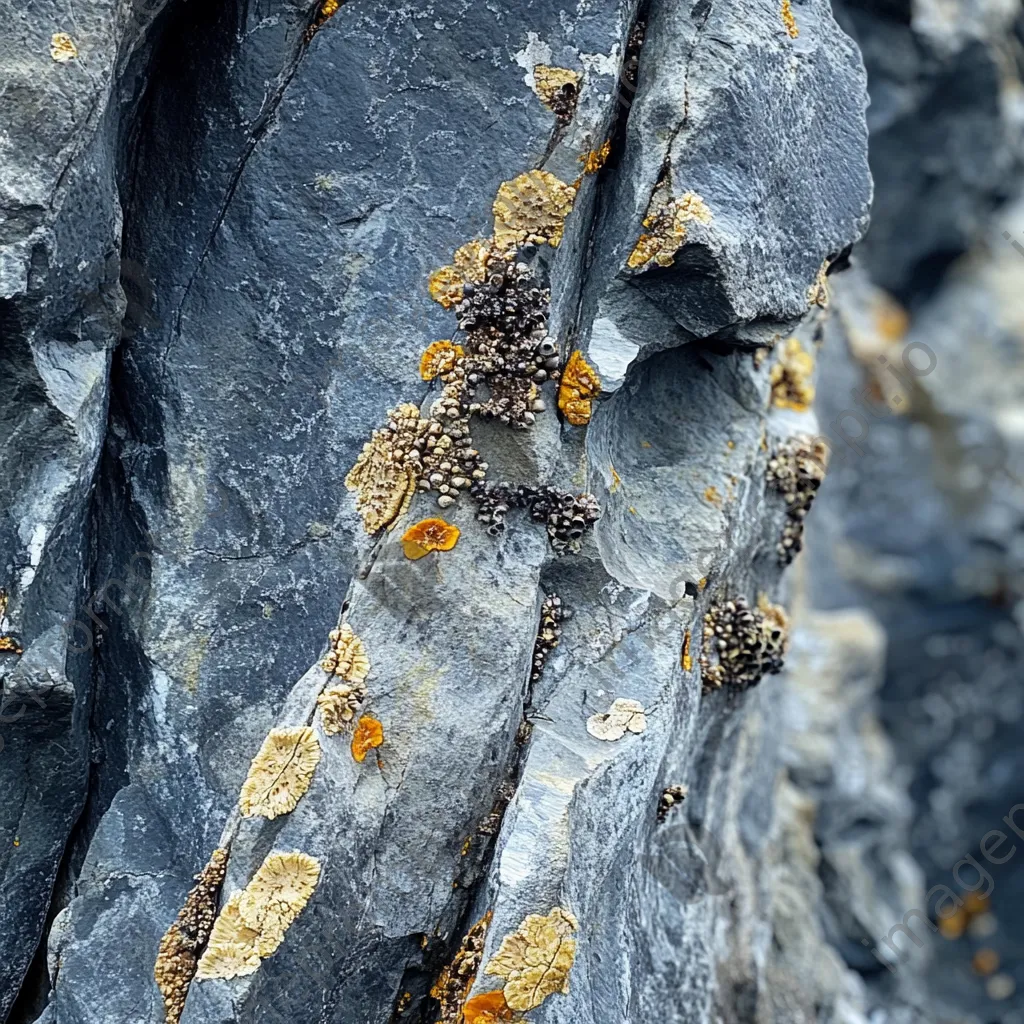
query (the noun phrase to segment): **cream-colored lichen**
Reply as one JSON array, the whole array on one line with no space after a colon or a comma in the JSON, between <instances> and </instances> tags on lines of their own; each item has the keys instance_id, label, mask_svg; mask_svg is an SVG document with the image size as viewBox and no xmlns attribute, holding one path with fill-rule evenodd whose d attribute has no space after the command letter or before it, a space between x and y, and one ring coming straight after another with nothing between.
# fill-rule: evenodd
<instances>
[{"instance_id":1,"label":"cream-colored lichen","mask_svg":"<svg viewBox=\"0 0 1024 1024\"><path fill-rule=\"evenodd\" d=\"M575 958L576 944L573 934L578 928L578 923L572 912L556 906L548 915L530 914L515 932L507 935L485 968L487 974L506 979L503 991L506 1003L511 1009L525 1012L540 1006L550 994L569 992L569 974Z\"/></svg>"},{"instance_id":2,"label":"cream-colored lichen","mask_svg":"<svg viewBox=\"0 0 1024 1024\"><path fill-rule=\"evenodd\" d=\"M629 699L619 698L613 702L608 712L595 714L588 719L586 725L588 733L598 739L606 741L615 741L623 737L627 731L636 734L642 733L646 727L645 709L640 702Z\"/></svg>"},{"instance_id":3,"label":"cream-colored lichen","mask_svg":"<svg viewBox=\"0 0 1024 1024\"><path fill-rule=\"evenodd\" d=\"M408 509L417 486L417 469L415 461L416 441L425 436L431 424L420 417L418 407L409 402L389 411L389 425L374 432L370 440L365 444L352 469L345 478L345 486L356 493L356 507L363 519L365 531L372 534L389 525Z\"/></svg>"},{"instance_id":4,"label":"cream-colored lichen","mask_svg":"<svg viewBox=\"0 0 1024 1024\"><path fill-rule=\"evenodd\" d=\"M233 893L217 919L206 950L199 963L196 979L230 978L251 974L258 970L261 960L273 954L281 944L288 929L308 902L316 888L320 875L320 865L317 859L299 851L289 853L273 852L269 854L245 889Z\"/></svg>"},{"instance_id":5,"label":"cream-colored lichen","mask_svg":"<svg viewBox=\"0 0 1024 1024\"><path fill-rule=\"evenodd\" d=\"M563 236L565 220L573 208L577 188L562 181L548 171L532 170L502 184L499 188L493 207L495 229L494 238L498 247L504 249L529 243L559 245Z\"/></svg>"},{"instance_id":6,"label":"cream-colored lichen","mask_svg":"<svg viewBox=\"0 0 1024 1024\"><path fill-rule=\"evenodd\" d=\"M272 729L251 764L239 798L240 813L245 817L262 816L269 819L291 812L308 789L321 756L321 748L313 730L308 727Z\"/></svg>"},{"instance_id":7,"label":"cream-colored lichen","mask_svg":"<svg viewBox=\"0 0 1024 1024\"><path fill-rule=\"evenodd\" d=\"M178 1024L183 1011L190 984L196 973L199 953L209 940L216 916L220 889L227 869L228 853L227 848L216 848L209 862L195 878L196 885L190 890L178 915L161 940L154 968L154 976L163 999L165 1010L165 1024Z\"/></svg>"},{"instance_id":8,"label":"cream-colored lichen","mask_svg":"<svg viewBox=\"0 0 1024 1024\"><path fill-rule=\"evenodd\" d=\"M70 35L62 32L54 34L51 38L50 53L53 60L59 63L65 63L78 58L78 48Z\"/></svg>"},{"instance_id":9,"label":"cream-colored lichen","mask_svg":"<svg viewBox=\"0 0 1024 1024\"><path fill-rule=\"evenodd\" d=\"M489 266L493 260L509 259L515 254L511 249L499 250L492 238L472 240L455 251L452 263L436 270L429 279L429 290L432 298L448 310L462 301L464 285L468 283L478 284L486 279Z\"/></svg>"},{"instance_id":10,"label":"cream-colored lichen","mask_svg":"<svg viewBox=\"0 0 1024 1024\"><path fill-rule=\"evenodd\" d=\"M808 306L817 306L824 309L829 306L830 297L828 285L827 271L830 263L826 260L820 267L814 282L808 287L807 294Z\"/></svg>"},{"instance_id":11,"label":"cream-colored lichen","mask_svg":"<svg viewBox=\"0 0 1024 1024\"><path fill-rule=\"evenodd\" d=\"M329 735L336 735L348 729L354 722L366 699L367 689L362 682L331 687L323 691L317 698L317 703L321 717L321 722L324 732Z\"/></svg>"},{"instance_id":12,"label":"cream-colored lichen","mask_svg":"<svg viewBox=\"0 0 1024 1024\"><path fill-rule=\"evenodd\" d=\"M570 120L575 109L582 77L579 73L569 69L539 64L533 68L534 91L543 103L563 120Z\"/></svg>"},{"instance_id":13,"label":"cream-colored lichen","mask_svg":"<svg viewBox=\"0 0 1024 1024\"><path fill-rule=\"evenodd\" d=\"M323 670L351 684L363 684L368 677L371 665L364 643L354 632L348 623L344 623L329 633L330 649L320 664Z\"/></svg>"},{"instance_id":14,"label":"cream-colored lichen","mask_svg":"<svg viewBox=\"0 0 1024 1024\"><path fill-rule=\"evenodd\" d=\"M770 372L772 402L776 407L789 409L799 412L806 412L814 401L815 393L813 378L815 363L813 355L804 348L798 338L791 337L780 347L778 357Z\"/></svg>"},{"instance_id":15,"label":"cream-colored lichen","mask_svg":"<svg viewBox=\"0 0 1024 1024\"><path fill-rule=\"evenodd\" d=\"M701 196L689 190L677 198L672 198L668 178L664 178L656 187L643 222L644 231L627 261L629 267L635 269L643 268L653 262L663 267L672 265L678 251L687 238L688 226L694 222L709 224L712 220L711 211Z\"/></svg>"}]
</instances>

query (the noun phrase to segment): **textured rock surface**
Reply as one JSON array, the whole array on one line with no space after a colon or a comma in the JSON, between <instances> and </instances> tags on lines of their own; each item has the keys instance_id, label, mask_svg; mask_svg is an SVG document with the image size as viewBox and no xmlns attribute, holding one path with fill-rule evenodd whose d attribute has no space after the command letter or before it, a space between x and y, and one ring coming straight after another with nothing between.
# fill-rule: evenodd
<instances>
[{"instance_id":1,"label":"textured rock surface","mask_svg":"<svg viewBox=\"0 0 1024 1024\"><path fill-rule=\"evenodd\" d=\"M164 1019L153 971L158 945L214 847L231 845L223 897L244 888L271 850L302 850L320 863L319 885L277 950L246 977L192 983L183 1022L435 1020L430 990L473 922L490 912L483 964L528 916L563 906L578 922L569 986L530 1010L530 1021L911 1021L919 1011L913 971L883 987L863 983L863 940L897 921L920 881L902 851L908 809L888 771L892 756L870 717L881 646L876 627L856 616L808 620L795 670L745 694L729 687L701 696L700 662L704 613L727 598L784 599L776 548L787 509L764 479L775 445L816 420L772 402L773 341L792 332L810 353L825 328L823 271L865 232L870 194L862 59L826 3L627 1L380 6L349 0L327 20L314 3L76 2L72 19L42 0L29 12L1 2L0 65L9 81L0 165L0 353L5 369L0 583L11 595L1 628L25 653L0 653L4 697L27 711L4 725L0 1013L19 1021L79 1024ZM594 491L604 513L578 555L554 558L541 528L513 512L501 537L490 537L466 500L445 514L463 531L455 549L413 562L402 555L401 528L437 511L434 498L418 494L397 532L368 539L342 482L364 443L396 403L429 397L416 369L423 348L455 331L454 315L429 299L428 279L463 243L489 235L499 185L539 167L579 187L561 244L522 252L552 291L549 326L563 359L580 348L604 377L604 392L586 429L559 423L554 383L531 431L473 424L493 480ZM327 632L344 618L364 641L371 663L366 710L383 724L384 743L361 763L314 715ZM323 755L295 811L269 821L236 813L237 792L268 729L313 723ZM572 612L539 680L528 684L541 603L554 590ZM586 720L621 697L644 705L647 728L607 743L587 733ZM583 76L573 115L559 119L538 97L537 66L565 67ZM672 784L690 787L684 805L658 824L660 795ZM49 53L53 32L70 33L78 55L62 64ZM470 994L495 989L496 976L479 972Z\"/></svg>"}]
</instances>

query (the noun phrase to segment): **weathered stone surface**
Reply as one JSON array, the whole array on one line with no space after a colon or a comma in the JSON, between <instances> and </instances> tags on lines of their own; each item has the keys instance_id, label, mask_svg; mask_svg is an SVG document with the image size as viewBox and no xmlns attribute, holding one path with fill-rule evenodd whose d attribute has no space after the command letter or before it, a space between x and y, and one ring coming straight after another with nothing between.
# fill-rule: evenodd
<instances>
[{"instance_id":1,"label":"weathered stone surface","mask_svg":"<svg viewBox=\"0 0 1024 1024\"><path fill-rule=\"evenodd\" d=\"M890 756L869 725L876 636L865 626L868 667L844 689L852 640L817 623L826 650L802 678L700 694L704 613L721 601L785 599L776 547L787 510L764 476L774 446L797 431L816 433L815 415L773 405L771 345L784 330L812 352L824 326L820 274L864 233L869 199L863 65L825 4L631 2L373 6L350 0L332 14L312 3L82 5L73 28L4 10L19 30L0 52L27 80L8 130L27 163L5 160L3 354L13 365L3 533L12 599L8 615L26 653L2 655L5 693L43 695L45 707L21 720L0 770L20 794L22 843L5 860L4 997L10 1004L44 930L49 978L34 966L14 1018L62 1024L163 1020L153 967L160 940L213 847L231 846L222 902L247 884L270 851L300 850L320 862L319 884L277 949L249 976L192 982L183 1022L432 1020L429 991L472 923L491 913L482 965L527 918L560 907L577 923L568 986L528 1010L534 1022L773 1020L865 1020L873 1009L910 1014L909 994L869 992L841 961L860 934L896 911L914 879L898 865L905 808L885 775ZM416 372L423 348L455 332L455 316L430 299L427 280L461 245L493 231L493 201L502 183L539 168L579 187L561 244L521 252L552 291L549 328L563 358L582 349L606 380L588 427L559 422L554 381L530 431L473 423L492 480L594 492L604 513L577 555L554 558L542 528L514 510L502 535L490 537L467 496L443 514L462 531L454 549L409 561L399 540L406 525L438 512L434 496L418 495L396 531L368 539L343 482L364 443L396 403L436 398ZM342 619L362 638L371 664L363 712L382 723L384 742L359 763L345 733L326 735L314 708L328 677L316 657ZM241 818L235 804L248 764L271 727L313 726L322 752L310 786L290 814ZM541 601L554 591L572 612L539 680L529 683ZM647 728L607 743L588 734L585 721L620 697L643 705ZM535 92L538 64L582 74L576 108L560 120ZM841 819L872 807L872 843L848 844ZM631 260L641 234L670 224L656 261ZM33 132L33 105L55 105L68 89L67 116ZM687 800L659 825L658 802L667 786L688 785ZM802 749L788 723L813 717L821 749ZM865 768L863 789L846 793L838 755ZM79 55L54 63L48 37L66 29ZM824 673L844 699L822 707L808 681ZM681 214L645 227L654 194ZM55 775L49 737L71 753ZM56 899L49 892L62 852L67 857ZM500 984L481 969L472 994Z\"/></svg>"}]
</instances>

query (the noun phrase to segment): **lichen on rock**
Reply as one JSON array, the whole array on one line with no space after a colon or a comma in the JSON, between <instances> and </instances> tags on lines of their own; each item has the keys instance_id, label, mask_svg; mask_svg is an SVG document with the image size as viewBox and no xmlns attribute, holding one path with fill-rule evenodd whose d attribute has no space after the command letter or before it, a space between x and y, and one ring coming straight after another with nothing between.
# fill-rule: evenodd
<instances>
[{"instance_id":1,"label":"lichen on rock","mask_svg":"<svg viewBox=\"0 0 1024 1024\"><path fill-rule=\"evenodd\" d=\"M154 968L154 976L164 1002L166 1024L178 1024L183 1011L189 987L197 969L199 955L209 940L216 916L220 891L226 872L229 851L225 848L217 848L213 852L208 863L195 878L196 885L190 890L178 915L161 940Z\"/></svg>"},{"instance_id":2,"label":"lichen on rock","mask_svg":"<svg viewBox=\"0 0 1024 1024\"><path fill-rule=\"evenodd\" d=\"M798 337L790 337L778 348L778 356L770 371L771 399L774 406L800 412L806 412L814 401L815 391L813 376L815 365L814 356L805 349Z\"/></svg>"},{"instance_id":3,"label":"lichen on rock","mask_svg":"<svg viewBox=\"0 0 1024 1024\"><path fill-rule=\"evenodd\" d=\"M365 702L367 695L367 689L364 683L353 683L326 688L317 698L317 705L320 712L323 730L328 735L335 735L341 733L351 726Z\"/></svg>"},{"instance_id":4,"label":"lichen on rock","mask_svg":"<svg viewBox=\"0 0 1024 1024\"><path fill-rule=\"evenodd\" d=\"M308 789L321 756L321 748L313 731L310 727L272 728L252 762L240 792L239 809L243 817L261 816L271 820L283 814L291 812Z\"/></svg>"},{"instance_id":5,"label":"lichen on rock","mask_svg":"<svg viewBox=\"0 0 1024 1024\"><path fill-rule=\"evenodd\" d=\"M232 978L254 973L259 967L261 959L271 956L279 947L287 931L311 898L320 879L320 862L299 850L286 853L274 851L269 853L245 889L233 893L215 922L208 946L201 959L196 976L198 980Z\"/></svg>"},{"instance_id":6,"label":"lichen on rock","mask_svg":"<svg viewBox=\"0 0 1024 1024\"><path fill-rule=\"evenodd\" d=\"M364 715L358 720L351 742L351 750L354 760L359 763L364 762L370 750L380 747L384 741L384 732L382 722L370 716Z\"/></svg>"},{"instance_id":7,"label":"lichen on rock","mask_svg":"<svg viewBox=\"0 0 1024 1024\"><path fill-rule=\"evenodd\" d=\"M576 195L575 187L562 181L550 172L543 170L532 170L503 183L499 188L493 207L495 229L494 237L499 247L520 246L530 243L539 245L546 244L557 247L562 240L565 221L574 206Z\"/></svg>"},{"instance_id":8,"label":"lichen on rock","mask_svg":"<svg viewBox=\"0 0 1024 1024\"><path fill-rule=\"evenodd\" d=\"M493 914L489 910L483 917L470 927L450 963L444 966L430 992L431 996L439 1002L440 1008L436 1024L463 1024L464 1016L463 1011L468 993L473 984L482 961L485 937Z\"/></svg>"},{"instance_id":9,"label":"lichen on rock","mask_svg":"<svg viewBox=\"0 0 1024 1024\"><path fill-rule=\"evenodd\" d=\"M610 742L620 739L628 732L640 735L646 728L646 716L643 704L633 699L618 698L612 704L608 711L592 715L587 721L586 727L588 733L598 739Z\"/></svg>"},{"instance_id":10,"label":"lichen on rock","mask_svg":"<svg viewBox=\"0 0 1024 1024\"><path fill-rule=\"evenodd\" d=\"M577 72L569 69L539 64L533 68L534 90L543 103L554 112L560 123L565 124L572 120L577 104L582 76Z\"/></svg>"},{"instance_id":11,"label":"lichen on rock","mask_svg":"<svg viewBox=\"0 0 1024 1024\"><path fill-rule=\"evenodd\" d=\"M569 973L575 960L576 942L574 935L578 928L578 922L573 914L561 907L555 907L546 915L531 914L526 917L516 932L506 935L497 951L486 964L485 973L506 979L503 992L507 1005L514 1010L525 1012L540 1006L552 993L569 993Z\"/></svg>"},{"instance_id":12,"label":"lichen on rock","mask_svg":"<svg viewBox=\"0 0 1024 1024\"><path fill-rule=\"evenodd\" d=\"M575 350L571 355L562 373L558 396L558 406L568 422L576 427L588 424L592 414L593 400L601 394L601 379L597 372L587 361L580 351Z\"/></svg>"},{"instance_id":13,"label":"lichen on rock","mask_svg":"<svg viewBox=\"0 0 1024 1024\"><path fill-rule=\"evenodd\" d=\"M367 678L371 667L370 660L364 643L354 632L350 624L344 623L329 633L330 649L320 664L324 671L341 679L350 684L363 684Z\"/></svg>"},{"instance_id":14,"label":"lichen on rock","mask_svg":"<svg viewBox=\"0 0 1024 1024\"><path fill-rule=\"evenodd\" d=\"M653 263L663 267L671 266L674 262L676 254L687 238L688 226L692 223L711 224L712 214L702 197L694 192L688 191L677 197L672 196L670 177L667 173L655 187L643 223L644 229L627 261L627 266L633 269L642 269Z\"/></svg>"},{"instance_id":15,"label":"lichen on rock","mask_svg":"<svg viewBox=\"0 0 1024 1024\"><path fill-rule=\"evenodd\" d=\"M458 527L438 518L429 518L412 525L402 536L403 551L409 560L418 560L435 551L449 551L454 548L460 536L460 531Z\"/></svg>"}]
</instances>

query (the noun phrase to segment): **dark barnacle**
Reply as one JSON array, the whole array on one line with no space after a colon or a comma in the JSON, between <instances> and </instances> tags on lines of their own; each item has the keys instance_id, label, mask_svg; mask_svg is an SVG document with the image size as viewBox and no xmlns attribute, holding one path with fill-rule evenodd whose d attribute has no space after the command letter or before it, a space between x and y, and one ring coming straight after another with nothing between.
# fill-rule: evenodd
<instances>
[{"instance_id":1,"label":"dark barnacle","mask_svg":"<svg viewBox=\"0 0 1024 1024\"><path fill-rule=\"evenodd\" d=\"M802 435L797 435L781 444L768 464L766 474L767 484L783 495L787 506L787 517L777 549L780 564L789 565L802 548L804 522L824 478L827 464L828 450L824 442Z\"/></svg>"},{"instance_id":2,"label":"dark barnacle","mask_svg":"<svg viewBox=\"0 0 1024 1024\"><path fill-rule=\"evenodd\" d=\"M561 622L570 617L570 613L564 608L560 597L556 594L546 595L542 606L540 623L534 647L530 683L531 687L537 683L541 677L548 656L557 646L561 637Z\"/></svg>"},{"instance_id":3,"label":"dark barnacle","mask_svg":"<svg viewBox=\"0 0 1024 1024\"><path fill-rule=\"evenodd\" d=\"M488 532L494 537L504 530L506 513L512 508L526 509L533 521L545 523L552 549L558 554L579 551L583 535L600 517L600 508L593 494L585 493L576 496L547 485L537 488L521 485L515 488L503 483L495 485L481 485L470 490L478 506L477 518L488 525Z\"/></svg>"},{"instance_id":4,"label":"dark barnacle","mask_svg":"<svg viewBox=\"0 0 1024 1024\"><path fill-rule=\"evenodd\" d=\"M688 794L688 787L681 785L673 785L664 789L659 802L657 813L657 820L660 824L665 821L670 811L679 806Z\"/></svg>"},{"instance_id":5,"label":"dark barnacle","mask_svg":"<svg viewBox=\"0 0 1024 1024\"><path fill-rule=\"evenodd\" d=\"M788 621L783 609L762 598L756 608L751 608L747 600L740 597L713 605L704 618L704 642L700 662L704 689L712 689L727 684L743 689L756 685L765 674L776 674L781 670L788 639Z\"/></svg>"}]
</instances>

